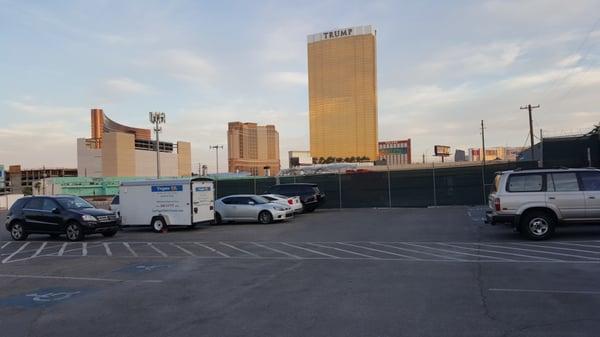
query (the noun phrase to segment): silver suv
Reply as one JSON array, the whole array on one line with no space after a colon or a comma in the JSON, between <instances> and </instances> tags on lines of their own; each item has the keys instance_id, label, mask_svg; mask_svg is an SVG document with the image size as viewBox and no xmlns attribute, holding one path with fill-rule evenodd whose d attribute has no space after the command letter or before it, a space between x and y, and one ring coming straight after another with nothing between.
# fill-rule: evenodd
<instances>
[{"instance_id":1,"label":"silver suv","mask_svg":"<svg viewBox=\"0 0 600 337\"><path fill-rule=\"evenodd\" d=\"M533 240L542 240L551 237L557 225L562 224L590 222L600 223L600 169L588 168L590 169L549 169L517 170L501 172L496 175L492 192L488 199L490 210L486 214L486 222L493 224L509 224L526 237Z\"/></svg>"}]
</instances>

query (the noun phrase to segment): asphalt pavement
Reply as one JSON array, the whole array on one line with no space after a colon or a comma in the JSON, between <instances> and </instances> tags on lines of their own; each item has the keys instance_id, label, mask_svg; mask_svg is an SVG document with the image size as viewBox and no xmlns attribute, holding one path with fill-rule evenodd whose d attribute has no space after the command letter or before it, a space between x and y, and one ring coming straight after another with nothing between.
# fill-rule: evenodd
<instances>
[{"instance_id":1,"label":"asphalt pavement","mask_svg":"<svg viewBox=\"0 0 600 337\"><path fill-rule=\"evenodd\" d=\"M600 328L600 226L559 229L554 239L546 242L525 241L506 227L496 227L482 224L483 209L474 207L450 207L426 209L377 209L325 210L299 216L291 221L269 225L232 224L194 229L170 230L159 235L146 229L126 229L110 239L91 235L85 242L72 243L42 235L32 236L26 242L13 242L5 230L0 231L0 324L2 335L11 336L545 336L596 336Z\"/></svg>"}]
</instances>

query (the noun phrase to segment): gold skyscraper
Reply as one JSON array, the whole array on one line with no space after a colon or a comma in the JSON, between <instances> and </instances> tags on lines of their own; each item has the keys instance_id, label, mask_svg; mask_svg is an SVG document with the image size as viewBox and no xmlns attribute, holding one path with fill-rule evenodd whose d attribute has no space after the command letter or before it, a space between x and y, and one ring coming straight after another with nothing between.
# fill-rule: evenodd
<instances>
[{"instance_id":1,"label":"gold skyscraper","mask_svg":"<svg viewBox=\"0 0 600 337\"><path fill-rule=\"evenodd\" d=\"M376 47L375 31L370 25L335 30L309 35L308 40L309 107L310 125L310 149L312 158L329 157L343 158L367 156L370 160L376 160L378 147Z\"/></svg>"}]
</instances>

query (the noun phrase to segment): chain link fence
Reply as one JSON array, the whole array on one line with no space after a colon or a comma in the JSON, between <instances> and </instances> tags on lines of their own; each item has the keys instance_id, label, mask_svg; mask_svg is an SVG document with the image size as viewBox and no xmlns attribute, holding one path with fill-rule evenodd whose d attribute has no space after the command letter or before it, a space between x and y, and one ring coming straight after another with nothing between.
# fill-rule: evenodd
<instances>
[{"instance_id":1,"label":"chain link fence","mask_svg":"<svg viewBox=\"0 0 600 337\"><path fill-rule=\"evenodd\" d=\"M487 164L485 168L481 165L450 167L435 167L435 163L429 167L410 170L394 170L374 172L348 173L341 172L325 174L276 177L256 177L219 180L215 182L217 197L222 197L234 194L264 194L269 187L279 183L314 183L318 185L320 190L326 194L327 198L323 208L401 207L420 207L454 205L480 205L484 204L491 189L495 172L520 168L524 169L537 167L537 162L529 162L508 162Z\"/></svg>"}]
</instances>

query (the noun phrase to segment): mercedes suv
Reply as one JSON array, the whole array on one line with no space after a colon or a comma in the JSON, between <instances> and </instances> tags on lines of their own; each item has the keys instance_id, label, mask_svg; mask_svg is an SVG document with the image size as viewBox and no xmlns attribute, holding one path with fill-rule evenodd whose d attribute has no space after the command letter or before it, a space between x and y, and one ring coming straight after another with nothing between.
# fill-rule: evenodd
<instances>
[{"instance_id":1,"label":"mercedes suv","mask_svg":"<svg viewBox=\"0 0 600 337\"><path fill-rule=\"evenodd\" d=\"M517 170L501 172L496 175L492 192L488 200L490 209L486 214L486 222L493 224L509 224L526 237L533 240L541 240L551 238L557 226L575 223L600 223L600 170L592 168L584 169L551 169Z\"/></svg>"},{"instance_id":2,"label":"mercedes suv","mask_svg":"<svg viewBox=\"0 0 600 337\"><path fill-rule=\"evenodd\" d=\"M29 234L48 234L55 238L64 234L69 241L78 241L83 239L86 234L100 233L106 237L113 237L119 229L119 221L113 212L96 208L80 197L72 196L33 196L18 199L9 210L5 225L14 240L25 240Z\"/></svg>"}]
</instances>

